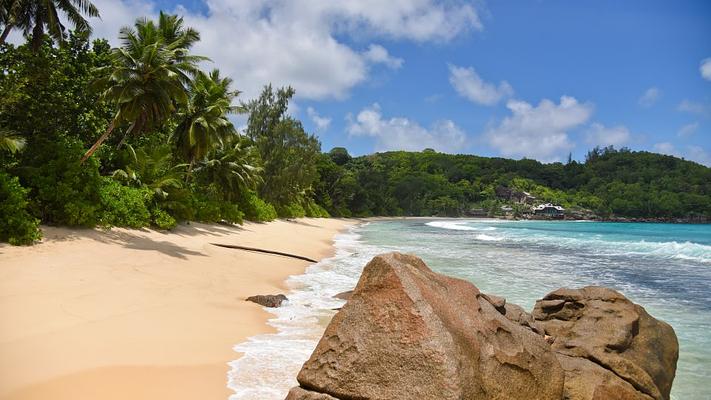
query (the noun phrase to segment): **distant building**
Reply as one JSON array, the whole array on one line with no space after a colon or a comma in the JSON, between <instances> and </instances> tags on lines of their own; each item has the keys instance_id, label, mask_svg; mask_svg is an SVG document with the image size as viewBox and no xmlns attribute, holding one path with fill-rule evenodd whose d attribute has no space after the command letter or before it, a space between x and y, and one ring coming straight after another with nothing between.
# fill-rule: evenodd
<instances>
[{"instance_id":1,"label":"distant building","mask_svg":"<svg viewBox=\"0 0 711 400\"><path fill-rule=\"evenodd\" d=\"M505 205L503 206L501 206L501 211L508 213L513 211L513 208L511 206Z\"/></svg>"},{"instance_id":2,"label":"distant building","mask_svg":"<svg viewBox=\"0 0 711 400\"><path fill-rule=\"evenodd\" d=\"M563 207L549 203L546 203L533 207L532 210L535 215L540 216L551 218L563 218L565 213L565 209Z\"/></svg>"}]
</instances>

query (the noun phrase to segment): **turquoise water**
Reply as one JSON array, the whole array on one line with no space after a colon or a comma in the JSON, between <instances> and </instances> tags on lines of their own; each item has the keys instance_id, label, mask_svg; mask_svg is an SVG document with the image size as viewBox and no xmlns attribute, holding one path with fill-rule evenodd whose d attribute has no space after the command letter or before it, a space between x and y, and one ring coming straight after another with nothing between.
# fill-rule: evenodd
<instances>
[{"instance_id":1,"label":"turquoise water","mask_svg":"<svg viewBox=\"0 0 711 400\"><path fill-rule=\"evenodd\" d=\"M671 324L675 330L680 344L680 359L671 397L680 400L711 399L711 225L574 222L550 221L450 220L409 220L368 224L359 230L363 244L420 255L436 271L469 280L483 291L500 295L530 311L536 299L560 287L578 287L588 285L601 285L617 289L633 301L643 306L650 314Z\"/></svg>"},{"instance_id":2,"label":"turquoise water","mask_svg":"<svg viewBox=\"0 0 711 400\"><path fill-rule=\"evenodd\" d=\"M434 219L430 220L399 220L367 223L337 237L335 243L337 254L310 267L305 274L290 277L287 283L291 289L287 306L268 310L276 315L270 322L279 333L255 336L234 348L244 356L230 363L229 387L235 391L230 400L281 400L296 382L295 377L312 352L334 312L344 302L331 296L355 286L364 265L375 255L389 251L413 253L423 258L433 270L469 280L485 292L500 295L530 311L536 299L557 288L601 285L617 289L629 298L645 307L650 314L669 323L674 327L680 343L680 359L671 397L676 400L711 400L711 225L688 225L616 223Z\"/></svg>"}]
</instances>

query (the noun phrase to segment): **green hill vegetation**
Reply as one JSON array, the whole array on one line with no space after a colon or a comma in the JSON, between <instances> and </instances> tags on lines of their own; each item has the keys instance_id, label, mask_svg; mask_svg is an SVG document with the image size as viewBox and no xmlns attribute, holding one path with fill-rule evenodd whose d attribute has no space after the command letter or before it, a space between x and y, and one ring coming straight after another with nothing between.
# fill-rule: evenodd
<instances>
[{"instance_id":1,"label":"green hill vegetation","mask_svg":"<svg viewBox=\"0 0 711 400\"><path fill-rule=\"evenodd\" d=\"M428 150L421 152L392 152L352 158L343 147L322 154L319 140L286 112L294 89L265 87L258 99L242 100L232 81L217 70L201 71L203 57L190 51L201 36L176 16L161 14L157 21L141 19L119 33L120 46L112 49L106 40L89 41L89 28L81 14L95 15L99 11L85 1L82 8L73 10L74 32L60 29L41 18L31 18L13 8L3 8L0 20L4 33L17 28L28 35L28 44L17 46L5 43L6 34L0 40L0 241L26 245L40 238L39 224L171 229L180 221L241 223L244 219L257 221L306 216L442 215L457 216L479 208L495 214L506 201L495 195L498 186L528 192L540 199L606 216L711 218L711 169L669 156L609 148L592 150L584 163L544 164L535 161L443 154ZM247 129L239 133L231 121L233 113L247 116ZM41 7L28 9L33 13L49 12ZM1 3L24 5L33 1Z\"/></svg>"},{"instance_id":2,"label":"green hill vegetation","mask_svg":"<svg viewBox=\"0 0 711 400\"><path fill-rule=\"evenodd\" d=\"M609 148L596 148L589 152L584 163L571 160L566 163L545 164L529 159L515 160L464 155L450 155L427 150L420 152L389 152L351 158L343 148L337 148L322 157L319 163L320 180L316 186L316 198L332 215L355 216L385 215L460 216L473 209L482 209L488 214L496 214L503 204L518 205L497 197L496 188L503 187L531 194L537 201L559 204L569 209L590 212L605 217L708 219L711 215L711 168L670 156Z\"/></svg>"}]
</instances>

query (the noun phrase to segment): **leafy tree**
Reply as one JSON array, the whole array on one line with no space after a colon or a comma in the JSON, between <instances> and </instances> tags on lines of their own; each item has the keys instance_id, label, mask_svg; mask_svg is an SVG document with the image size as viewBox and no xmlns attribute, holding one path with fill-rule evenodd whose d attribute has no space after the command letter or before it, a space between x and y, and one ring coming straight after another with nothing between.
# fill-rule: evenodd
<instances>
[{"instance_id":1,"label":"leafy tree","mask_svg":"<svg viewBox=\"0 0 711 400\"><path fill-rule=\"evenodd\" d=\"M267 85L258 99L249 103L247 107L250 113L246 135L253 141L262 161L264 181L258 190L261 197L277 206L286 206L294 202L301 202L310 196L313 184L317 177L316 163L320 153L320 144L315 136L307 134L299 121L286 115L289 100L295 92L290 88L281 88L275 94L271 87Z\"/></svg>"},{"instance_id":2,"label":"leafy tree","mask_svg":"<svg viewBox=\"0 0 711 400\"><path fill-rule=\"evenodd\" d=\"M116 112L106 131L85 154L81 161L88 159L108 137L116 127L124 123L129 124L126 134L138 134L163 122L171 116L179 106L185 104L188 99L185 86L190 82L190 76L198 73L197 63L207 58L189 54L189 49L200 37L193 29L182 27L182 18L171 17L161 12L158 24L146 19L138 19L135 24L135 28L125 27L120 32L121 47L112 50L110 65L96 72L101 76L93 84L102 90L102 97L116 108Z\"/></svg>"},{"instance_id":3,"label":"leafy tree","mask_svg":"<svg viewBox=\"0 0 711 400\"><path fill-rule=\"evenodd\" d=\"M198 177L198 182L205 185L214 184L221 189L225 201L238 201L241 195L255 189L261 181L260 173L262 168L258 167L259 159L256 149L236 134L224 139L222 144L210 152L208 158L200 162L195 170Z\"/></svg>"},{"instance_id":4,"label":"leafy tree","mask_svg":"<svg viewBox=\"0 0 711 400\"><path fill-rule=\"evenodd\" d=\"M188 87L188 103L182 109L178 117L180 122L174 134L174 139L178 152L185 161L189 163L189 174L197 161L204 159L211 149L221 145L230 136L235 136L237 132L227 116L237 111L237 107L232 106L232 102L239 92L229 90L232 80L227 77L221 77L219 71L215 69L209 75L199 71Z\"/></svg>"},{"instance_id":5,"label":"leafy tree","mask_svg":"<svg viewBox=\"0 0 711 400\"><path fill-rule=\"evenodd\" d=\"M66 28L62 23L60 12L74 25L75 30L80 32L91 33L91 27L83 15L84 14L90 17L99 17L99 12L95 5L88 0L2 0L0 6L3 10L0 14L4 27L0 37L0 44L4 44L10 32L15 28L22 29L26 37L32 37L32 46L35 51L41 46L46 31L57 43L64 44L67 36Z\"/></svg>"}]
</instances>

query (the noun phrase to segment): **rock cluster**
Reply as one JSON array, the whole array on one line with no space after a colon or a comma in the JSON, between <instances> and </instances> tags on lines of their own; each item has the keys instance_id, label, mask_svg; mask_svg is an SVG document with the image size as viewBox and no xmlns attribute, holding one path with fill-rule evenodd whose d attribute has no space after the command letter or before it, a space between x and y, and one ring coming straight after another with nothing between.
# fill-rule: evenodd
<instances>
[{"instance_id":1,"label":"rock cluster","mask_svg":"<svg viewBox=\"0 0 711 400\"><path fill-rule=\"evenodd\" d=\"M559 289L538 301L532 315L501 297L482 293L471 283L432 272L418 257L396 253L376 256L365 268L355 289L345 305L334 317L314 351L297 376L299 384L288 393L287 400L403 399L578 400L630 399L668 399L675 371L678 348L675 334L670 326L649 316L642 308L611 289L589 287L578 290Z\"/></svg>"}]
</instances>

